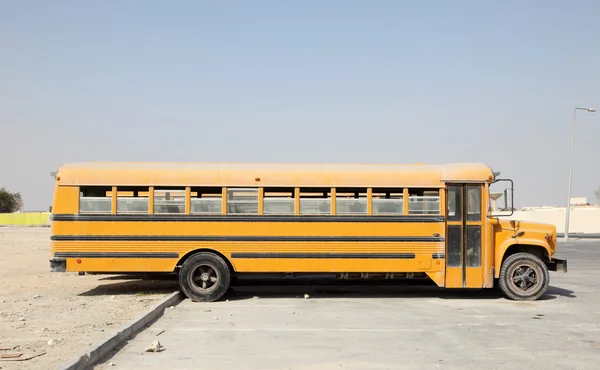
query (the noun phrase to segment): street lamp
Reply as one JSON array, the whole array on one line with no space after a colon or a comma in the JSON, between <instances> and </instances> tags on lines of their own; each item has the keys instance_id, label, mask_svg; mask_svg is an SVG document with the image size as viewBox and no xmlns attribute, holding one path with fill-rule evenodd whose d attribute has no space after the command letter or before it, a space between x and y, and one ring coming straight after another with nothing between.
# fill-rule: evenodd
<instances>
[{"instance_id":1,"label":"street lamp","mask_svg":"<svg viewBox=\"0 0 600 370\"><path fill-rule=\"evenodd\" d=\"M576 114L577 110L584 110L588 112L593 113L597 110L592 108L587 108L575 107L573 114L572 137L570 157L569 176L568 192L568 196L566 208L566 216L564 238L566 240L568 240L568 236L570 213L571 188L572 180L572 173L574 150L575 137L576 119Z\"/></svg>"}]
</instances>

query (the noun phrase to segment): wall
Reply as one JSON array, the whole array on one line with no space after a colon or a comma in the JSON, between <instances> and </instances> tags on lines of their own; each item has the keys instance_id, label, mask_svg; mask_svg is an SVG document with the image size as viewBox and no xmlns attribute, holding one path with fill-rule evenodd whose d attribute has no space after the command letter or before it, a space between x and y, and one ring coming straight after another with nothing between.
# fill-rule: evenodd
<instances>
[{"instance_id":1,"label":"wall","mask_svg":"<svg viewBox=\"0 0 600 370\"><path fill-rule=\"evenodd\" d=\"M513 215L507 218L516 220L546 223L555 225L557 229L557 233L561 234L565 232L566 207L529 207L514 211ZM600 206L572 206L570 214L569 233L600 233ZM500 211L498 214L502 214Z\"/></svg>"},{"instance_id":2,"label":"wall","mask_svg":"<svg viewBox=\"0 0 600 370\"><path fill-rule=\"evenodd\" d=\"M19 213L0 213L0 226L50 226L50 212L21 212Z\"/></svg>"}]
</instances>

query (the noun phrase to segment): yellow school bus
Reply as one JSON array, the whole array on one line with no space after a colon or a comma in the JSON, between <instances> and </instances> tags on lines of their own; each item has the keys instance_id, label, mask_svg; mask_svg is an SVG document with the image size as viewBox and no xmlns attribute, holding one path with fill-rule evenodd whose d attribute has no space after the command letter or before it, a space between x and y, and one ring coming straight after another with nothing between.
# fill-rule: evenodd
<instances>
[{"instance_id":1,"label":"yellow school bus","mask_svg":"<svg viewBox=\"0 0 600 370\"><path fill-rule=\"evenodd\" d=\"M549 285L549 271L567 272L567 261L555 258L556 232L555 226L503 219L490 213L490 185L501 181L488 165L476 163L393 165L346 164L144 163L87 163L62 165L57 172L52 214L51 271L108 273L177 272L182 292L193 301L216 301L223 296L234 277L249 273L280 274L334 273L341 279L379 278L386 279L424 277L445 288L500 288L508 298L515 300L534 300L543 295Z\"/></svg>"}]
</instances>

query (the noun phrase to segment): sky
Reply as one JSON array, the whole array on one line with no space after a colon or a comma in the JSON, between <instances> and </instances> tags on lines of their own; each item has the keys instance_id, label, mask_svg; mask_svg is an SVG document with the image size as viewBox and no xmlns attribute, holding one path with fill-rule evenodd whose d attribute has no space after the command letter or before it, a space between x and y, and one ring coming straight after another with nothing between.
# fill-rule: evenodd
<instances>
[{"instance_id":1,"label":"sky","mask_svg":"<svg viewBox=\"0 0 600 370\"><path fill-rule=\"evenodd\" d=\"M413 163L484 162L515 182L515 206L566 205L573 110L575 106L600 108L600 1L399 1L273 1L114 1L90 2L58 0L54 1L0 1L0 186L22 194L26 210L47 210L52 201L54 181L49 174L63 163L93 161L181 161L375 163ZM572 196L585 196L595 203L594 190L600 186L600 115L578 110Z\"/></svg>"}]
</instances>

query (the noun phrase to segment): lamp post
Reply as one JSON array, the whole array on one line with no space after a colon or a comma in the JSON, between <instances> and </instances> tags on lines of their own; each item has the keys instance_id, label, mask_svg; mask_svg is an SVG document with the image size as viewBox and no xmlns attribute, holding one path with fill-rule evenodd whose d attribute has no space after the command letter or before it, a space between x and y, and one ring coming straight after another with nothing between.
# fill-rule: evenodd
<instances>
[{"instance_id":1,"label":"lamp post","mask_svg":"<svg viewBox=\"0 0 600 370\"><path fill-rule=\"evenodd\" d=\"M575 138L576 118L576 114L577 110L584 110L588 112L593 113L597 110L592 108L587 108L575 107L573 113L572 136L570 156L569 176L568 191L568 195L566 207L566 215L565 226L564 239L568 241L568 236L570 213L571 187L572 183L572 174L573 162L574 150Z\"/></svg>"}]
</instances>

